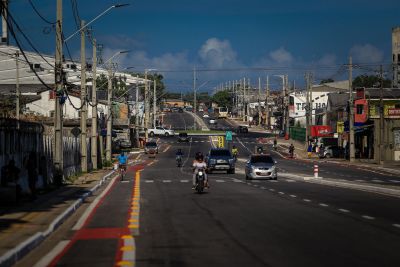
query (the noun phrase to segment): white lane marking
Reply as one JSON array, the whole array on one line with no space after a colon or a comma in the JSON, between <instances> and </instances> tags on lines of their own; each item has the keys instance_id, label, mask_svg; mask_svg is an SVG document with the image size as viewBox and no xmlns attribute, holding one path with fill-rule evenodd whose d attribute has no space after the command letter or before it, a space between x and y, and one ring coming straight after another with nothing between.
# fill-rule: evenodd
<instances>
[{"instance_id":1,"label":"white lane marking","mask_svg":"<svg viewBox=\"0 0 400 267\"><path fill-rule=\"evenodd\" d=\"M307 199L303 199L303 201L307 202L311 202L311 200Z\"/></svg>"},{"instance_id":2,"label":"white lane marking","mask_svg":"<svg viewBox=\"0 0 400 267\"><path fill-rule=\"evenodd\" d=\"M267 180L270 182L275 183L279 182L276 180Z\"/></svg>"},{"instance_id":3,"label":"white lane marking","mask_svg":"<svg viewBox=\"0 0 400 267\"><path fill-rule=\"evenodd\" d=\"M259 187L259 185L255 184L253 184L253 187Z\"/></svg>"},{"instance_id":4,"label":"white lane marking","mask_svg":"<svg viewBox=\"0 0 400 267\"><path fill-rule=\"evenodd\" d=\"M188 180L180 180L181 183L188 183L190 181Z\"/></svg>"},{"instance_id":5,"label":"white lane marking","mask_svg":"<svg viewBox=\"0 0 400 267\"><path fill-rule=\"evenodd\" d=\"M155 181L153 180L145 180L145 183L153 183Z\"/></svg>"},{"instance_id":6,"label":"white lane marking","mask_svg":"<svg viewBox=\"0 0 400 267\"><path fill-rule=\"evenodd\" d=\"M270 190L269 188L269 191L274 192L275 190L271 188Z\"/></svg>"},{"instance_id":7,"label":"white lane marking","mask_svg":"<svg viewBox=\"0 0 400 267\"><path fill-rule=\"evenodd\" d=\"M285 193L280 191L279 193L278 191L279 194L284 195Z\"/></svg>"},{"instance_id":8,"label":"white lane marking","mask_svg":"<svg viewBox=\"0 0 400 267\"><path fill-rule=\"evenodd\" d=\"M216 182L221 183L225 182L225 180L215 180Z\"/></svg>"},{"instance_id":9,"label":"white lane marking","mask_svg":"<svg viewBox=\"0 0 400 267\"><path fill-rule=\"evenodd\" d=\"M123 181L120 182L122 183L127 183L131 182L127 180L123 180Z\"/></svg>"},{"instance_id":10,"label":"white lane marking","mask_svg":"<svg viewBox=\"0 0 400 267\"><path fill-rule=\"evenodd\" d=\"M245 183L248 185L253 185L250 183Z\"/></svg>"},{"instance_id":11,"label":"white lane marking","mask_svg":"<svg viewBox=\"0 0 400 267\"><path fill-rule=\"evenodd\" d=\"M298 197L295 195L290 195L290 197L294 198Z\"/></svg>"},{"instance_id":12,"label":"white lane marking","mask_svg":"<svg viewBox=\"0 0 400 267\"><path fill-rule=\"evenodd\" d=\"M168 145L166 149L163 150L163 152L164 154L167 150L168 152L168 150L171 146L172 145Z\"/></svg>"},{"instance_id":13,"label":"white lane marking","mask_svg":"<svg viewBox=\"0 0 400 267\"><path fill-rule=\"evenodd\" d=\"M353 181L360 182L365 182L365 180L362 180L358 179Z\"/></svg>"},{"instance_id":14,"label":"white lane marking","mask_svg":"<svg viewBox=\"0 0 400 267\"><path fill-rule=\"evenodd\" d=\"M62 241L61 241L48 253L43 257L42 256L41 260L36 263L33 267L44 267L48 266L55 257L61 253L68 244L71 241L69 240L64 240Z\"/></svg>"},{"instance_id":15,"label":"white lane marking","mask_svg":"<svg viewBox=\"0 0 400 267\"><path fill-rule=\"evenodd\" d=\"M330 205L323 203L319 203L320 206L324 207L328 207Z\"/></svg>"},{"instance_id":16,"label":"white lane marking","mask_svg":"<svg viewBox=\"0 0 400 267\"><path fill-rule=\"evenodd\" d=\"M400 228L400 224L393 224L394 227Z\"/></svg>"},{"instance_id":17,"label":"white lane marking","mask_svg":"<svg viewBox=\"0 0 400 267\"><path fill-rule=\"evenodd\" d=\"M261 185L260 189L264 190L268 189L266 188L262 186Z\"/></svg>"},{"instance_id":18,"label":"white lane marking","mask_svg":"<svg viewBox=\"0 0 400 267\"><path fill-rule=\"evenodd\" d=\"M337 209L340 211L346 213L351 212L349 210L343 209Z\"/></svg>"},{"instance_id":19,"label":"white lane marking","mask_svg":"<svg viewBox=\"0 0 400 267\"><path fill-rule=\"evenodd\" d=\"M289 182L297 182L295 180L287 179L284 181Z\"/></svg>"},{"instance_id":20,"label":"white lane marking","mask_svg":"<svg viewBox=\"0 0 400 267\"><path fill-rule=\"evenodd\" d=\"M388 180L391 182L396 183L400 183L400 180Z\"/></svg>"},{"instance_id":21,"label":"white lane marking","mask_svg":"<svg viewBox=\"0 0 400 267\"><path fill-rule=\"evenodd\" d=\"M240 183L244 183L244 182L238 179L233 179L233 182Z\"/></svg>"},{"instance_id":22,"label":"white lane marking","mask_svg":"<svg viewBox=\"0 0 400 267\"><path fill-rule=\"evenodd\" d=\"M374 220L375 218L367 215L363 215L362 218L370 220Z\"/></svg>"},{"instance_id":23,"label":"white lane marking","mask_svg":"<svg viewBox=\"0 0 400 267\"><path fill-rule=\"evenodd\" d=\"M171 183L171 180L164 180L161 182L166 183Z\"/></svg>"},{"instance_id":24,"label":"white lane marking","mask_svg":"<svg viewBox=\"0 0 400 267\"><path fill-rule=\"evenodd\" d=\"M117 179L118 175L112 179L102 193L95 198L94 200L85 211L79 219L77 223L73 226L72 230L76 231L77 230L81 229L84 224L99 202L110 190L112 186L116 181L115 180Z\"/></svg>"}]
</instances>

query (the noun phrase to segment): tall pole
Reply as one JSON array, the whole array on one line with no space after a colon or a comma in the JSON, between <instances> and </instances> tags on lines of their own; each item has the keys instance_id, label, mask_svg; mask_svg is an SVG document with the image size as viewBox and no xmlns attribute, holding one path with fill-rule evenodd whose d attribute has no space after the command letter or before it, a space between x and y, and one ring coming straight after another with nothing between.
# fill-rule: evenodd
<instances>
[{"instance_id":1,"label":"tall pole","mask_svg":"<svg viewBox=\"0 0 400 267\"><path fill-rule=\"evenodd\" d=\"M251 87L250 82L250 78L248 78L247 82L246 99L246 104L247 102L246 109L246 121L249 121L250 113L249 108L250 110L250 102L251 94L250 96L251 90L250 92Z\"/></svg>"},{"instance_id":2,"label":"tall pole","mask_svg":"<svg viewBox=\"0 0 400 267\"><path fill-rule=\"evenodd\" d=\"M258 82L259 80L259 85L258 100L258 125L261 125L262 118L261 109L261 104L260 100L261 96L261 79L259 76Z\"/></svg>"},{"instance_id":3,"label":"tall pole","mask_svg":"<svg viewBox=\"0 0 400 267\"><path fill-rule=\"evenodd\" d=\"M306 111L305 109L306 117L306 137L305 135L306 140L305 144L306 150L308 147L309 139L310 115L311 110L310 105L310 97L309 99L311 89L310 80L310 74L308 71L306 74L306 84L307 88L306 97Z\"/></svg>"},{"instance_id":4,"label":"tall pole","mask_svg":"<svg viewBox=\"0 0 400 267\"><path fill-rule=\"evenodd\" d=\"M247 79L243 78L243 122L247 121L246 120L246 114L247 116L246 111L246 80Z\"/></svg>"},{"instance_id":5,"label":"tall pole","mask_svg":"<svg viewBox=\"0 0 400 267\"><path fill-rule=\"evenodd\" d=\"M380 69L380 96L379 113L380 117L379 118L380 129L379 140L379 164L383 164L385 158L384 151L384 112L383 93L383 68L381 64Z\"/></svg>"},{"instance_id":6,"label":"tall pole","mask_svg":"<svg viewBox=\"0 0 400 267\"><path fill-rule=\"evenodd\" d=\"M353 100L352 80L352 57L349 57L349 112L350 116L349 121L349 135L350 147L349 145L350 151L350 162L354 162L355 160L355 154L354 135L354 110L353 105L354 107Z\"/></svg>"},{"instance_id":7,"label":"tall pole","mask_svg":"<svg viewBox=\"0 0 400 267\"><path fill-rule=\"evenodd\" d=\"M15 54L16 62L16 119L19 120L20 118L20 92L19 75L19 53L18 50Z\"/></svg>"},{"instance_id":8,"label":"tall pole","mask_svg":"<svg viewBox=\"0 0 400 267\"><path fill-rule=\"evenodd\" d=\"M108 87L107 94L108 92L107 103L108 108L107 121L107 127L106 146L106 161L110 163L111 161L111 155L112 143L111 145L112 139L112 63L110 60L108 71Z\"/></svg>"},{"instance_id":9,"label":"tall pole","mask_svg":"<svg viewBox=\"0 0 400 267\"><path fill-rule=\"evenodd\" d=\"M285 120L286 124L285 127L285 131L286 137L284 138L289 138L290 123L289 110L289 92L288 75L286 75L284 76L285 92L285 109L286 111L285 116Z\"/></svg>"},{"instance_id":10,"label":"tall pole","mask_svg":"<svg viewBox=\"0 0 400 267\"><path fill-rule=\"evenodd\" d=\"M266 124L269 130L271 129L270 120L270 113L269 100L270 96L269 83L269 77L267 74L267 78L266 93L266 98L265 102L266 112Z\"/></svg>"},{"instance_id":11,"label":"tall pole","mask_svg":"<svg viewBox=\"0 0 400 267\"><path fill-rule=\"evenodd\" d=\"M97 111L97 91L96 87L97 67L97 46L96 39L93 39L93 43L92 76L92 113L91 134L92 132L91 141L91 148L92 166L94 170L98 168L97 163L98 159L97 150L98 152L97 145Z\"/></svg>"},{"instance_id":12,"label":"tall pole","mask_svg":"<svg viewBox=\"0 0 400 267\"><path fill-rule=\"evenodd\" d=\"M194 66L193 71L193 88L194 94L193 109L194 109L193 111L196 115L197 105L197 100L196 83L196 69ZM193 129L196 130L196 126L195 119L194 120Z\"/></svg>"},{"instance_id":13,"label":"tall pole","mask_svg":"<svg viewBox=\"0 0 400 267\"><path fill-rule=\"evenodd\" d=\"M63 151L62 128L63 125L62 120L62 105L60 104L61 96L63 89L62 57L62 49L63 45L62 36L62 0L57 0L57 10L56 33L56 40L55 63L55 87L56 93L55 104L54 127L54 145L53 162L54 166L55 180L57 183L61 182L63 175Z\"/></svg>"},{"instance_id":14,"label":"tall pole","mask_svg":"<svg viewBox=\"0 0 400 267\"><path fill-rule=\"evenodd\" d=\"M136 147L140 147L139 140L139 84L138 86L139 77L137 76L136 86L136 90L135 111L135 133Z\"/></svg>"},{"instance_id":15,"label":"tall pole","mask_svg":"<svg viewBox=\"0 0 400 267\"><path fill-rule=\"evenodd\" d=\"M153 87L154 85L153 94L153 127L156 127L156 100L157 102L156 97L156 80L154 76L154 83Z\"/></svg>"},{"instance_id":16,"label":"tall pole","mask_svg":"<svg viewBox=\"0 0 400 267\"><path fill-rule=\"evenodd\" d=\"M146 142L148 139L149 119L150 107L149 90L149 86L148 82L147 77L148 70L146 68L145 73L145 122L144 120L145 128L145 136Z\"/></svg>"},{"instance_id":17,"label":"tall pole","mask_svg":"<svg viewBox=\"0 0 400 267\"><path fill-rule=\"evenodd\" d=\"M86 91L86 67L85 44L85 29L84 31L85 22L81 20L81 78L81 97L80 97L82 109L81 110L80 122L81 126L81 172L88 172L87 161L87 146L86 142L87 132L87 114Z\"/></svg>"}]
</instances>

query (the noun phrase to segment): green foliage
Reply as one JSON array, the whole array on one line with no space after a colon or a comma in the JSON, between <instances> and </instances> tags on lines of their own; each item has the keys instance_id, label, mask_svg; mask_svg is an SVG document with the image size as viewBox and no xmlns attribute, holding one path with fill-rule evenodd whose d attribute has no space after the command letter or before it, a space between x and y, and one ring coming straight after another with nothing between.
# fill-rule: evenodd
<instances>
[{"instance_id":1,"label":"green foliage","mask_svg":"<svg viewBox=\"0 0 400 267\"><path fill-rule=\"evenodd\" d=\"M375 87L380 87L380 83L381 81L379 76L375 75L359 75L361 76L357 76L353 81L353 88L362 87L370 88ZM391 80L387 79L384 79L383 82L383 87L386 88L390 88L391 86Z\"/></svg>"},{"instance_id":2,"label":"green foliage","mask_svg":"<svg viewBox=\"0 0 400 267\"><path fill-rule=\"evenodd\" d=\"M230 109L232 108L232 104L230 92L229 92L225 90L224 91L220 91L213 95L212 97L212 101L218 104L218 106L223 107L228 107L228 109Z\"/></svg>"}]
</instances>

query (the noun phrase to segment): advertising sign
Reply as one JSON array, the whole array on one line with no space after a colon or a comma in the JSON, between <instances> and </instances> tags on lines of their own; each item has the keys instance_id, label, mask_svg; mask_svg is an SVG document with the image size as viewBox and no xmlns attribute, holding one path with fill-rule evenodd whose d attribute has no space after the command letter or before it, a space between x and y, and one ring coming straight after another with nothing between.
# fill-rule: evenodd
<instances>
[{"instance_id":1,"label":"advertising sign","mask_svg":"<svg viewBox=\"0 0 400 267\"><path fill-rule=\"evenodd\" d=\"M342 133L344 132L344 122L340 121L338 121L337 124L337 133L341 134Z\"/></svg>"},{"instance_id":2,"label":"advertising sign","mask_svg":"<svg viewBox=\"0 0 400 267\"><path fill-rule=\"evenodd\" d=\"M328 125L313 125L315 126L311 126L311 133L312 137L332 137L333 135L333 133L331 127Z\"/></svg>"}]
</instances>

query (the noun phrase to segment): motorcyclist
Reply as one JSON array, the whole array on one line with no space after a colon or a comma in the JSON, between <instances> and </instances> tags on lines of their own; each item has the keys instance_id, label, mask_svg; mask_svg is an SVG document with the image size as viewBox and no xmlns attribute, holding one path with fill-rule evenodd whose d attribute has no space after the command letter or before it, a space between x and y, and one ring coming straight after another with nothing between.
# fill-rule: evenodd
<instances>
[{"instance_id":1,"label":"motorcyclist","mask_svg":"<svg viewBox=\"0 0 400 267\"><path fill-rule=\"evenodd\" d=\"M182 160L183 153L181 149L178 149L176 153L176 161L177 163Z\"/></svg>"},{"instance_id":2,"label":"motorcyclist","mask_svg":"<svg viewBox=\"0 0 400 267\"><path fill-rule=\"evenodd\" d=\"M238 150L234 144L231 151L234 158L236 159L238 154Z\"/></svg>"},{"instance_id":3,"label":"motorcyclist","mask_svg":"<svg viewBox=\"0 0 400 267\"><path fill-rule=\"evenodd\" d=\"M289 153L291 158L293 158L294 154L294 151L295 149L293 144L292 143L289 147Z\"/></svg>"},{"instance_id":4,"label":"motorcyclist","mask_svg":"<svg viewBox=\"0 0 400 267\"><path fill-rule=\"evenodd\" d=\"M205 171L207 167L207 165L204 161L204 157L202 153L201 152L197 152L195 156L195 160L194 160L192 165L193 169L193 178L192 183L193 181L193 185L192 189L194 190L196 186L196 176L199 170L199 169L203 169L204 173L204 175L205 187L209 188L208 178L206 173Z\"/></svg>"}]
</instances>

